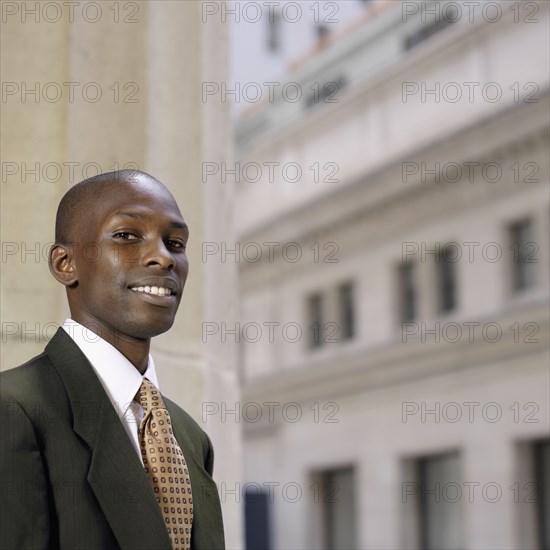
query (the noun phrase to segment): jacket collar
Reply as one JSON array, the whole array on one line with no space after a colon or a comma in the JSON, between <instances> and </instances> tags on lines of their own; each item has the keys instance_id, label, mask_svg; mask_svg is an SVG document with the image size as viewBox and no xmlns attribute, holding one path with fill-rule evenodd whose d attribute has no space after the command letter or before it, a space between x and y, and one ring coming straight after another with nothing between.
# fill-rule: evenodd
<instances>
[{"instance_id":1,"label":"jacket collar","mask_svg":"<svg viewBox=\"0 0 550 550\"><path fill-rule=\"evenodd\" d=\"M171 549L171 544L160 509L141 463L115 410L86 357L63 329L59 329L47 346L45 351L65 385L73 416L73 429L91 449L91 459L87 479L121 547ZM131 504L132 513L128 513L127 504Z\"/></svg>"}]
</instances>

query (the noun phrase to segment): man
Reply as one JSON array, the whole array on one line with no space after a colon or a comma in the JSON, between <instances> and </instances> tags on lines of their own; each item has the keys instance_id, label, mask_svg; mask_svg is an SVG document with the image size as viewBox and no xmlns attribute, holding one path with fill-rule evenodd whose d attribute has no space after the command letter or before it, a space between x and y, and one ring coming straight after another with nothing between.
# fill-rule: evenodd
<instances>
[{"instance_id":1,"label":"man","mask_svg":"<svg viewBox=\"0 0 550 550\"><path fill-rule=\"evenodd\" d=\"M140 171L118 171L87 179L69 190L60 203L56 220L56 241L49 253L50 272L66 289L71 318L60 328L41 354L24 365L1 374L0 383L2 410L0 458L1 489L0 542L1 550L40 548L81 549L218 549L224 546L221 512L216 487L212 479L213 451L209 438L187 413L159 393L155 367L149 352L151 338L172 328L188 272L186 249L189 232L173 196L158 180Z\"/></svg>"}]
</instances>

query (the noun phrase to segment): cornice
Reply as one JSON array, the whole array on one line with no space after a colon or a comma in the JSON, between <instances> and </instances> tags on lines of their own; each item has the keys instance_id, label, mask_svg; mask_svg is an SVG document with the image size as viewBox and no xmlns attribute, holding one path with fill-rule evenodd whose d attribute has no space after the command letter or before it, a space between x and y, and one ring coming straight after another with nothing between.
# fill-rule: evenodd
<instances>
[{"instance_id":1,"label":"cornice","mask_svg":"<svg viewBox=\"0 0 550 550\"><path fill-rule=\"evenodd\" d=\"M392 196L398 198L418 189L425 189L426 185L417 182L405 188L401 180L401 168L403 162L421 161L434 156L441 157L449 156L449 152L471 142L473 133L490 131L491 140L483 150L472 148L463 152L460 158L451 158L456 162L465 161L476 161L502 149L532 138L543 139L548 136L548 123L547 106L550 95L550 89L546 88L540 92L539 102L535 104L515 104L504 107L443 137L401 153L382 165L350 181L343 181L335 188L304 203L289 209L285 213L240 233L237 237L241 242L258 241L275 229L279 235L285 227L299 222L298 227L303 227L308 218L322 219L325 224L330 224L335 216L340 216L340 212L330 215L334 201L347 202L357 210L358 198L363 192L368 195L366 201L361 197L360 207L367 203L374 204L375 198ZM392 184L388 185L387 176L392 173L399 176L393 179ZM296 227L292 227L291 238L297 237ZM383 184L386 186L383 190L376 189ZM509 124L508 133L503 127ZM309 230L308 226L303 231Z\"/></svg>"},{"instance_id":2,"label":"cornice","mask_svg":"<svg viewBox=\"0 0 550 550\"><path fill-rule=\"evenodd\" d=\"M473 184L467 181L454 183L414 181L403 183L401 170L402 162L414 161L432 164L437 159L442 165L446 162L478 162L482 165L489 162L509 163L513 160L524 162L546 158L549 138L547 122L537 109L526 118L523 109L514 110L511 120L494 119L491 127L477 126L456 139L402 157L380 171L367 175L333 193L330 197L322 197L305 206L284 214L259 230L239 239L242 246L249 242L297 242L305 251L314 242L336 242L339 246L338 259L351 253L367 249L371 244L379 245L392 239L400 238L416 226L481 207L501 197L524 192L537 186L548 185L548 163L544 161L539 166L538 183L516 184L510 176L494 183ZM320 267L309 262L290 263L283 260L279 248L273 259L268 259L266 253L258 263L241 262L239 266L241 286L243 290L270 279L279 278L290 272L295 275L301 271ZM493 139L485 139L487 134L505 135L507 141L493 146ZM480 142L488 145L482 149L478 148ZM507 132L499 124L504 122Z\"/></svg>"},{"instance_id":3,"label":"cornice","mask_svg":"<svg viewBox=\"0 0 550 550\"><path fill-rule=\"evenodd\" d=\"M375 390L384 389L443 375L453 374L457 376L469 369L482 369L486 366L518 359L523 363L531 356L548 354L549 338L549 321L547 299L521 308L504 311L500 316L475 320L481 324L498 323L502 328L502 336L498 342L492 343L479 337L470 342L467 337L456 343L442 341L435 343L427 337L424 343L419 338L403 344L400 333L392 343L372 349L365 349L348 356L342 354L335 358L313 361L300 367L289 366L268 376L251 380L243 386L242 403L256 402L260 404L270 402L283 403L334 400ZM521 324L529 322L536 322L539 330L532 339L537 342L515 341L516 335L508 327L517 322ZM541 368L548 368L548 363L541 363ZM260 426L246 426L257 430Z\"/></svg>"}]
</instances>

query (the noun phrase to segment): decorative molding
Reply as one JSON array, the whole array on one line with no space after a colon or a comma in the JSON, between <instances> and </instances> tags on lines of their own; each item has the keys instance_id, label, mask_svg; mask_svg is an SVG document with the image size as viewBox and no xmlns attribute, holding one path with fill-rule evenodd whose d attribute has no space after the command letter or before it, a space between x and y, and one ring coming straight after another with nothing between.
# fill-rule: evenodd
<instances>
[{"instance_id":1,"label":"decorative molding","mask_svg":"<svg viewBox=\"0 0 550 550\"><path fill-rule=\"evenodd\" d=\"M435 343L430 339L423 343L417 338L409 343L403 343L398 333L395 340L383 346L360 350L348 356L342 353L335 358L307 362L302 366L289 366L270 375L249 381L243 388L243 402L301 402L312 400L334 399L343 395L351 395L385 387L405 384L411 381L453 372L458 373L464 369L477 368L518 357L523 359L535 354L548 354L549 339L548 296L540 302L504 312L499 316L474 320L480 324L497 323L503 328L502 337L496 344L477 338L471 343L467 337L458 343L443 342ZM514 342L514 332L507 327L515 323L535 322L538 326L537 342L530 343Z\"/></svg>"}]
</instances>

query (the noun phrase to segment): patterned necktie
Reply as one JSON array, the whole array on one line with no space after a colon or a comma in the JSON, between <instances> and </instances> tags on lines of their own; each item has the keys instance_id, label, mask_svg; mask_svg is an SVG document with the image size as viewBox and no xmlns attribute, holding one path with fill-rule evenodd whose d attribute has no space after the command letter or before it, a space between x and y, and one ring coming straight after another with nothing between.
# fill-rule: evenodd
<instances>
[{"instance_id":1,"label":"patterned necktie","mask_svg":"<svg viewBox=\"0 0 550 550\"><path fill-rule=\"evenodd\" d=\"M140 388L136 395L136 400L144 410L144 417L139 426L139 436L141 452L145 469L162 512L172 544L174 550L190 550L190 545L193 515L192 493L190 479L184 455L173 434L170 417L159 391L150 381L144 378Z\"/></svg>"}]
</instances>

